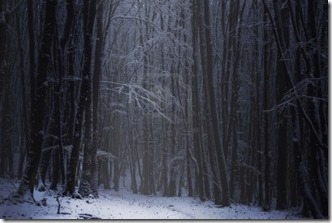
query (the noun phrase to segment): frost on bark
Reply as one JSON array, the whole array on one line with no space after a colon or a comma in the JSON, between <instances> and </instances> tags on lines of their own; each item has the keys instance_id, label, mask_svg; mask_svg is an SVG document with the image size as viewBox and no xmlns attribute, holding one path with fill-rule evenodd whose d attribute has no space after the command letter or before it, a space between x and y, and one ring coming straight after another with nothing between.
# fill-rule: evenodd
<instances>
[{"instance_id":1,"label":"frost on bark","mask_svg":"<svg viewBox=\"0 0 332 223\"><path fill-rule=\"evenodd\" d=\"M84 3L84 15L83 19L84 31L84 61L83 76L85 77L84 81L86 86L84 94L86 95L85 120L85 126L84 143L85 141L83 160L83 167L82 178L80 183L78 192L84 197L88 196L92 192L91 187L91 181L92 159L92 114L92 81L91 68L92 60L92 46L93 24L95 16L96 5L95 1L90 1L86 0ZM96 156L96 153L93 155Z\"/></svg>"},{"instance_id":2,"label":"frost on bark","mask_svg":"<svg viewBox=\"0 0 332 223\"><path fill-rule=\"evenodd\" d=\"M86 127L84 138L84 146L83 150L84 152L83 159L83 163L82 178L79 187L79 191L78 189L79 194L85 197L92 193L91 186L91 177L92 157L91 151L92 149L92 134L91 127L92 129L91 122L92 122L91 118L91 105L90 107L91 101L91 97L88 97L86 112L85 117L85 129Z\"/></svg>"}]
</instances>

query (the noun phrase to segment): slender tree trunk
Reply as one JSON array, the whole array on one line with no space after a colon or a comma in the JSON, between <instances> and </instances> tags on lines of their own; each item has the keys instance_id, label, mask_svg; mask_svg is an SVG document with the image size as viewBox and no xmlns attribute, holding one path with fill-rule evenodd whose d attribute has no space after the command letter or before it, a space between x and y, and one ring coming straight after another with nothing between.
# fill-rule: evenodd
<instances>
[{"instance_id":1,"label":"slender tree trunk","mask_svg":"<svg viewBox=\"0 0 332 223\"><path fill-rule=\"evenodd\" d=\"M199 51L198 50L198 20L197 22L198 14L198 4L196 0L193 0L192 5L193 14L192 19L192 33L193 53L192 58L193 56L192 73L192 98L193 120L193 144L195 156L195 169L196 177L195 181L196 187L196 192L201 200L205 200L203 181L203 167L201 159L202 159L201 147L200 124L200 115L201 115L199 98L198 75L198 59L197 55Z\"/></svg>"},{"instance_id":2,"label":"slender tree trunk","mask_svg":"<svg viewBox=\"0 0 332 223\"><path fill-rule=\"evenodd\" d=\"M98 141L99 137L98 124L98 119L99 97L99 90L100 80L102 73L102 64L103 48L104 44L103 39L103 5L100 0L99 7L97 12L96 20L97 38L96 43L95 60L93 82L93 127L91 155L92 159L91 168L91 182L90 182L93 195L98 198L98 185L97 178L98 180L97 163L97 157L96 155L99 144Z\"/></svg>"},{"instance_id":3,"label":"slender tree trunk","mask_svg":"<svg viewBox=\"0 0 332 223\"><path fill-rule=\"evenodd\" d=\"M28 18L28 24L29 44L29 64L30 84L30 92L34 95L31 95L31 98L33 98L35 93L35 79L36 81L35 74L36 66L37 66L35 57L36 55L35 51L36 47L35 42L35 28L34 23L35 25L34 14L35 14L34 10L34 6L35 4L33 0L27 0Z\"/></svg>"},{"instance_id":4,"label":"slender tree trunk","mask_svg":"<svg viewBox=\"0 0 332 223\"><path fill-rule=\"evenodd\" d=\"M1 32L0 39L0 89L0 124L1 122L0 129L0 176L3 177L5 176L7 158L6 155L6 141L9 140L5 138L8 136L5 136L8 125L7 123L9 118L8 115L8 96L7 98L8 92L8 84L7 80L8 74L8 62L6 56L8 41L7 36L7 23L5 15L6 15L6 1L2 0L0 3L0 16L1 14L0 23L0 34Z\"/></svg>"},{"instance_id":5,"label":"slender tree trunk","mask_svg":"<svg viewBox=\"0 0 332 223\"><path fill-rule=\"evenodd\" d=\"M92 0L84 0L84 15L83 19L84 31L84 64L83 77L86 82L86 87L85 92L86 96L85 115L85 126L84 143L83 152L84 150L83 159L83 163L82 178L80 183L78 192L84 197L85 197L92 193L91 187L92 169L92 159L95 159L96 155L96 151L92 151L92 133L93 129L92 122L92 85L93 79L91 71L92 57L93 35L93 30L94 22L96 11L96 2Z\"/></svg>"},{"instance_id":6,"label":"slender tree trunk","mask_svg":"<svg viewBox=\"0 0 332 223\"><path fill-rule=\"evenodd\" d=\"M176 166L176 162L174 159L174 158L176 155L176 149L177 145L176 138L176 132L175 123L171 123L171 132L170 154L171 158L170 167L169 181L168 186L168 196L173 197L171 196L176 196L176 169L175 171ZM175 75L174 77L175 70L173 66L172 65L171 72L173 74L171 78L171 87L172 95L175 95ZM171 112L172 114L174 122L176 117L175 105L176 104L172 103L172 110Z\"/></svg>"},{"instance_id":7,"label":"slender tree trunk","mask_svg":"<svg viewBox=\"0 0 332 223\"><path fill-rule=\"evenodd\" d=\"M1 32L0 39L0 86L2 87L4 86L5 68L4 70L6 63L6 56L5 58L7 41L6 28L6 22L4 18L3 17L0 21L0 34ZM5 11L4 5L4 1L2 0L0 2L0 14L3 15L4 15Z\"/></svg>"},{"instance_id":8,"label":"slender tree trunk","mask_svg":"<svg viewBox=\"0 0 332 223\"><path fill-rule=\"evenodd\" d=\"M288 135L287 120L286 118L288 111L286 111L281 115L279 116L278 137L278 147L277 151L278 156L277 171L277 209L280 210L288 208L287 201L287 169L288 157L287 153L288 143ZM281 44L283 44L285 50L286 48L287 50L289 41L288 38L288 31L289 17L287 11L287 9L280 6L285 3L285 0L280 3L274 3L275 10L276 16L276 22L280 35ZM281 51L278 53L277 72L278 77L277 86L277 103L281 103L283 99L285 93L289 90L289 86L287 77L287 73L288 73L284 56Z\"/></svg>"},{"instance_id":9,"label":"slender tree trunk","mask_svg":"<svg viewBox=\"0 0 332 223\"><path fill-rule=\"evenodd\" d=\"M50 113L52 118L51 118L48 124L47 130L48 134L48 136L45 140L44 144L43 145L43 151L42 151L39 171L40 179L42 183L41 187L39 189L40 191L44 191L46 189L42 186L45 185L45 181L50 164L51 153L56 150L57 150L56 145L57 147L57 140L55 139L56 135L56 124L54 118L54 111ZM53 106L50 107L54 107L54 104Z\"/></svg>"},{"instance_id":10,"label":"slender tree trunk","mask_svg":"<svg viewBox=\"0 0 332 223\"><path fill-rule=\"evenodd\" d=\"M214 88L213 71L213 67L212 60L207 60L207 74L209 86L209 90L208 92L210 98L209 103L211 114L212 125L215 143L217 156L218 158L218 162L220 170L220 175L222 190L222 200L221 204L224 206L230 206L230 197L228 176L227 169L224 152L220 138L219 124L217 112L216 108L216 104ZM211 33L210 19L210 15L209 0L204 0L204 14L206 41L206 46L207 58L213 58L212 46Z\"/></svg>"},{"instance_id":11,"label":"slender tree trunk","mask_svg":"<svg viewBox=\"0 0 332 223\"><path fill-rule=\"evenodd\" d=\"M95 13L95 2L91 2L88 0L84 0L84 7L83 11L84 15L83 23L84 31L84 53L82 77L82 83L80 95L77 112L75 120L74 133L73 144L70 156L70 161L69 166L67 172L67 184L65 189L64 194L68 192L72 196L75 192L76 172L78 166L79 152L81 148L81 140L83 121L84 117L83 115L85 110L87 106L91 106L88 103L88 97L91 97L91 66L92 44L92 37L93 21ZM91 174L90 170L83 170L84 178L84 182L81 186L89 184ZM91 138L90 141L86 141L86 147L84 152L87 151L87 154L84 156L88 156L88 152L90 148L91 144ZM88 164L85 163L85 167L86 169ZM90 162L86 158L85 162ZM91 122L91 119L87 121ZM84 197L87 194L83 194Z\"/></svg>"},{"instance_id":12,"label":"slender tree trunk","mask_svg":"<svg viewBox=\"0 0 332 223\"><path fill-rule=\"evenodd\" d=\"M270 176L271 168L270 170L271 159L269 139L271 134L269 130L269 116L266 112L263 114L264 118L264 156L265 160L264 171L264 198L265 196L264 203L264 210L269 211L271 207ZM270 57L270 52L271 48L268 42L270 35L270 31L266 25L264 28L264 66L263 70L264 70L264 106L263 104L264 110L268 110L270 105L269 104L270 90L269 85L270 81L269 76L271 71L270 64L271 64ZM268 17L265 7L264 10L264 21L268 21Z\"/></svg>"},{"instance_id":13,"label":"slender tree trunk","mask_svg":"<svg viewBox=\"0 0 332 223\"><path fill-rule=\"evenodd\" d=\"M24 52L22 38L23 40L20 24L17 22L17 31L18 35L17 36L18 46L20 50L20 71L21 75L20 80L22 88L22 96L21 94L23 104L22 107L22 114L23 118L22 123L21 129L22 128L23 135L21 138L21 145L22 149L20 154L18 170L17 175L18 178L21 178L23 173L22 174L23 169L24 159L26 153L29 149L28 150L29 144L29 132L30 134L29 127L29 121L28 100L27 102L28 96L27 88L28 84L26 82L26 75L24 63ZM19 12L17 12L16 14L16 18L18 22L19 20ZM4 73L3 75L0 67L0 76L3 77ZM3 36L5 36L5 33L1 32L1 27L0 29L0 33L3 33ZM0 59L0 65L2 60L3 59ZM0 82L0 86L2 86L1 81ZM1 42L4 43L6 42Z\"/></svg>"}]
</instances>

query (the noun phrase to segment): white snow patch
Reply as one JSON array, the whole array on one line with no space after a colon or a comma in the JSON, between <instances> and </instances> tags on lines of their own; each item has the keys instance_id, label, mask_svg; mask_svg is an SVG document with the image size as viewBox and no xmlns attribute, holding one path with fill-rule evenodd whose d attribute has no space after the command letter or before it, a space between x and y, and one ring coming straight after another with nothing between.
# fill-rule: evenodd
<instances>
[{"instance_id":1,"label":"white snow patch","mask_svg":"<svg viewBox=\"0 0 332 223\"><path fill-rule=\"evenodd\" d=\"M223 208L216 207L212 201L202 202L198 199L187 197L175 197L169 198L157 196L147 196L135 194L124 188L119 191L99 189L99 199L87 198L82 200L65 197L60 197L59 200L61 204L60 214L57 214L58 206L55 195L51 195L47 192L34 192L36 200L47 199L47 206L38 206L30 202L19 203L15 204L5 200L11 193L16 191L18 184L8 180L0 179L0 187L2 188L0 192L0 218L5 219L81 219L85 216L89 216L104 219L299 219L294 212L278 211L263 212L260 208L234 204L229 207Z\"/></svg>"}]
</instances>

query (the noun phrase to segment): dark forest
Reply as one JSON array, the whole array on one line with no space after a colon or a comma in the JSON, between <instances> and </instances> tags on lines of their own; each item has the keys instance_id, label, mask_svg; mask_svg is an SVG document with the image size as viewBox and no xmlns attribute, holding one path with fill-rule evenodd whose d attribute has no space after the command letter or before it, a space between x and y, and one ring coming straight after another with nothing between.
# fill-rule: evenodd
<instances>
[{"instance_id":1,"label":"dark forest","mask_svg":"<svg viewBox=\"0 0 332 223\"><path fill-rule=\"evenodd\" d=\"M310 218L329 218L328 193L328 2L323 0L237 0L56 0L0 0L0 177L4 179L17 179L20 183L13 200L37 190L55 190L61 196L83 198L93 195L97 200L99 187L117 191L121 186L123 177L130 178L131 193L166 197L185 196L198 198L202 201L213 201L215 206L226 207L234 203L259 206L263 211L296 209L304 216Z\"/></svg>"}]
</instances>

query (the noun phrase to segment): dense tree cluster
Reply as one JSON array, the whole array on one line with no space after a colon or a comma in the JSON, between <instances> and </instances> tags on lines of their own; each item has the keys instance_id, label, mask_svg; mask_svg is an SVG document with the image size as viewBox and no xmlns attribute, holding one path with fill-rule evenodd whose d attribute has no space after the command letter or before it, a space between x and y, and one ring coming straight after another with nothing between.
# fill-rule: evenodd
<instances>
[{"instance_id":1,"label":"dense tree cluster","mask_svg":"<svg viewBox=\"0 0 332 223\"><path fill-rule=\"evenodd\" d=\"M324 218L328 216L328 5L324 0L278 0L223 1L217 0L46 0L42 1L24 0L0 0L0 177L22 179L17 192L21 196L36 186L39 190L52 189L64 196L98 196L98 188L101 184L107 189L119 190L122 178L124 187L129 187L133 192L147 195L182 196L184 192L203 201L210 200L221 206L237 203L261 206L264 210L297 208L306 216Z\"/></svg>"}]
</instances>

